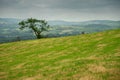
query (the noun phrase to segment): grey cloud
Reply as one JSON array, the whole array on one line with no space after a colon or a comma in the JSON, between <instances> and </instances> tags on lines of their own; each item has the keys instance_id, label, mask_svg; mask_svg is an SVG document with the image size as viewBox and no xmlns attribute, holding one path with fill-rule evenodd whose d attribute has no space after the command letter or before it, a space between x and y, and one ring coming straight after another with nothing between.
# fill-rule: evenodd
<instances>
[{"instance_id":1,"label":"grey cloud","mask_svg":"<svg viewBox=\"0 0 120 80\"><path fill-rule=\"evenodd\" d=\"M92 17L88 15L93 15L91 16L95 18L93 19L99 19L101 18L97 16L104 16L106 16L102 18L111 19L116 19L120 18L119 16L120 12L119 7L120 9L119 3L120 5L120 0L0 0L0 8L1 14L0 12L0 17L19 17L23 18L30 17L34 17L41 18L41 17L49 19L68 19L66 20L73 19L69 17L77 18L81 18L79 17L86 18L86 15L89 19L90 18Z\"/></svg>"},{"instance_id":2,"label":"grey cloud","mask_svg":"<svg viewBox=\"0 0 120 80\"><path fill-rule=\"evenodd\" d=\"M41 7L52 8L56 8L60 9L58 8L63 9L73 9L88 8L100 7L111 6L115 7L119 6L120 2L120 0L0 0L0 7L2 6L6 7L4 6L8 7L6 6L13 7L11 6L16 7L20 7L22 8L24 6L28 7L27 6L30 8L31 7Z\"/></svg>"},{"instance_id":3,"label":"grey cloud","mask_svg":"<svg viewBox=\"0 0 120 80\"><path fill-rule=\"evenodd\" d=\"M120 7L119 5L120 4L120 0L61 0L57 2L56 1L55 5L51 5L52 8L56 8L67 9L83 9L90 8L94 8L97 7L95 8L99 7L103 7L101 8L109 6L115 7L119 7L118 6Z\"/></svg>"}]
</instances>

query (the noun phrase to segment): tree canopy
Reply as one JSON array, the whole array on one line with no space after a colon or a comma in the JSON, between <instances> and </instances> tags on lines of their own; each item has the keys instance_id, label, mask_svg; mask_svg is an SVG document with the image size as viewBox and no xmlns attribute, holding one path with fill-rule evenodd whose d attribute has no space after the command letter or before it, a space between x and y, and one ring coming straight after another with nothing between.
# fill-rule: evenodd
<instances>
[{"instance_id":1,"label":"tree canopy","mask_svg":"<svg viewBox=\"0 0 120 80\"><path fill-rule=\"evenodd\" d=\"M32 30L38 39L40 39L42 37L41 34L43 31L48 31L49 27L50 27L47 22L48 21L35 19L31 18L26 19L28 20L24 20L20 22L19 21L20 29L23 30L24 28L28 28Z\"/></svg>"}]
</instances>

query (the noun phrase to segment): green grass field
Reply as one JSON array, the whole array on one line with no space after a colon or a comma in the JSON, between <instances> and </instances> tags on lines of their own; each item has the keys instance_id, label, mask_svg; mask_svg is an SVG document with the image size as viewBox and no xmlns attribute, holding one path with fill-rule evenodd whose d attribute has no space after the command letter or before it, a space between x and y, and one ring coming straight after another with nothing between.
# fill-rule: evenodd
<instances>
[{"instance_id":1,"label":"green grass field","mask_svg":"<svg viewBox=\"0 0 120 80\"><path fill-rule=\"evenodd\" d=\"M120 80L120 29L116 29L118 30L113 30L102 32L90 34L86 34L82 35L65 37L57 38L51 38L36 40L31 40L16 42L0 44L0 80Z\"/></svg>"}]
</instances>

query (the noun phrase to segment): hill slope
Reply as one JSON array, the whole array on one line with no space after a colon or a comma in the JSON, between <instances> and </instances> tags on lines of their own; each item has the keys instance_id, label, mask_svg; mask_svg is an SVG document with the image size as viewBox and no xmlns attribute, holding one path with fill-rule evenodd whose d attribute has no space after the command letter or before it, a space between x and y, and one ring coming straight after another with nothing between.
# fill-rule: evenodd
<instances>
[{"instance_id":1,"label":"hill slope","mask_svg":"<svg viewBox=\"0 0 120 80\"><path fill-rule=\"evenodd\" d=\"M120 59L120 29L116 30L114 30L103 32L91 34L87 34L83 35L66 37L58 38L52 38L36 40L25 41L17 42L10 43L0 44L0 80L116 80L120 79L120 63L119 65Z\"/></svg>"}]
</instances>

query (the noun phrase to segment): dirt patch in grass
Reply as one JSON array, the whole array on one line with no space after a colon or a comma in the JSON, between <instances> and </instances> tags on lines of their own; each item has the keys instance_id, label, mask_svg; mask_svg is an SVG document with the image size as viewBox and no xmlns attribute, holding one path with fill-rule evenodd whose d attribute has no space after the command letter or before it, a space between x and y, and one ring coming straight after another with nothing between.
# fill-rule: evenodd
<instances>
[{"instance_id":1,"label":"dirt patch in grass","mask_svg":"<svg viewBox=\"0 0 120 80\"><path fill-rule=\"evenodd\" d=\"M94 77L95 76L88 75L82 77L78 80L99 80Z\"/></svg>"},{"instance_id":2,"label":"dirt patch in grass","mask_svg":"<svg viewBox=\"0 0 120 80\"><path fill-rule=\"evenodd\" d=\"M108 80L120 80L120 69L116 69L118 68L114 69L116 68L112 69L109 69L108 72L110 75L110 77L108 77Z\"/></svg>"},{"instance_id":3,"label":"dirt patch in grass","mask_svg":"<svg viewBox=\"0 0 120 80\"><path fill-rule=\"evenodd\" d=\"M99 41L103 39L103 37L99 37L95 39L95 40Z\"/></svg>"},{"instance_id":4,"label":"dirt patch in grass","mask_svg":"<svg viewBox=\"0 0 120 80\"><path fill-rule=\"evenodd\" d=\"M28 77L21 79L24 80L41 80L43 76L39 74L37 75L32 77Z\"/></svg>"},{"instance_id":5,"label":"dirt patch in grass","mask_svg":"<svg viewBox=\"0 0 120 80\"><path fill-rule=\"evenodd\" d=\"M103 35L103 33L100 33L95 36L102 37Z\"/></svg>"},{"instance_id":6,"label":"dirt patch in grass","mask_svg":"<svg viewBox=\"0 0 120 80\"><path fill-rule=\"evenodd\" d=\"M22 63L20 64L19 64L12 69L21 69L24 65L26 63Z\"/></svg>"},{"instance_id":7,"label":"dirt patch in grass","mask_svg":"<svg viewBox=\"0 0 120 80\"><path fill-rule=\"evenodd\" d=\"M67 63L73 61L69 59L63 59L65 60L60 60L60 63Z\"/></svg>"},{"instance_id":8,"label":"dirt patch in grass","mask_svg":"<svg viewBox=\"0 0 120 80\"><path fill-rule=\"evenodd\" d=\"M116 51L115 56L120 56L120 46L117 50L116 48Z\"/></svg>"},{"instance_id":9,"label":"dirt patch in grass","mask_svg":"<svg viewBox=\"0 0 120 80\"><path fill-rule=\"evenodd\" d=\"M101 50L108 45L106 44L99 44L96 46L97 50Z\"/></svg>"},{"instance_id":10,"label":"dirt patch in grass","mask_svg":"<svg viewBox=\"0 0 120 80\"><path fill-rule=\"evenodd\" d=\"M97 65L92 64L88 65L88 70L93 73L105 73L106 72L106 68L104 66L100 65Z\"/></svg>"},{"instance_id":11,"label":"dirt patch in grass","mask_svg":"<svg viewBox=\"0 0 120 80\"><path fill-rule=\"evenodd\" d=\"M48 52L50 53L43 54L39 54L38 57L40 58L44 58L52 55L54 52Z\"/></svg>"},{"instance_id":12,"label":"dirt patch in grass","mask_svg":"<svg viewBox=\"0 0 120 80\"><path fill-rule=\"evenodd\" d=\"M80 80L81 75L80 74L76 74L72 76L73 80Z\"/></svg>"},{"instance_id":13,"label":"dirt patch in grass","mask_svg":"<svg viewBox=\"0 0 120 80\"><path fill-rule=\"evenodd\" d=\"M0 72L0 80L3 80L7 77L5 72Z\"/></svg>"},{"instance_id":14,"label":"dirt patch in grass","mask_svg":"<svg viewBox=\"0 0 120 80\"><path fill-rule=\"evenodd\" d=\"M101 48L106 46L106 44L100 44L96 46L99 48Z\"/></svg>"},{"instance_id":15,"label":"dirt patch in grass","mask_svg":"<svg viewBox=\"0 0 120 80\"><path fill-rule=\"evenodd\" d=\"M101 58L95 57L97 56L93 55L88 57L85 59L92 60L99 60Z\"/></svg>"}]
</instances>

